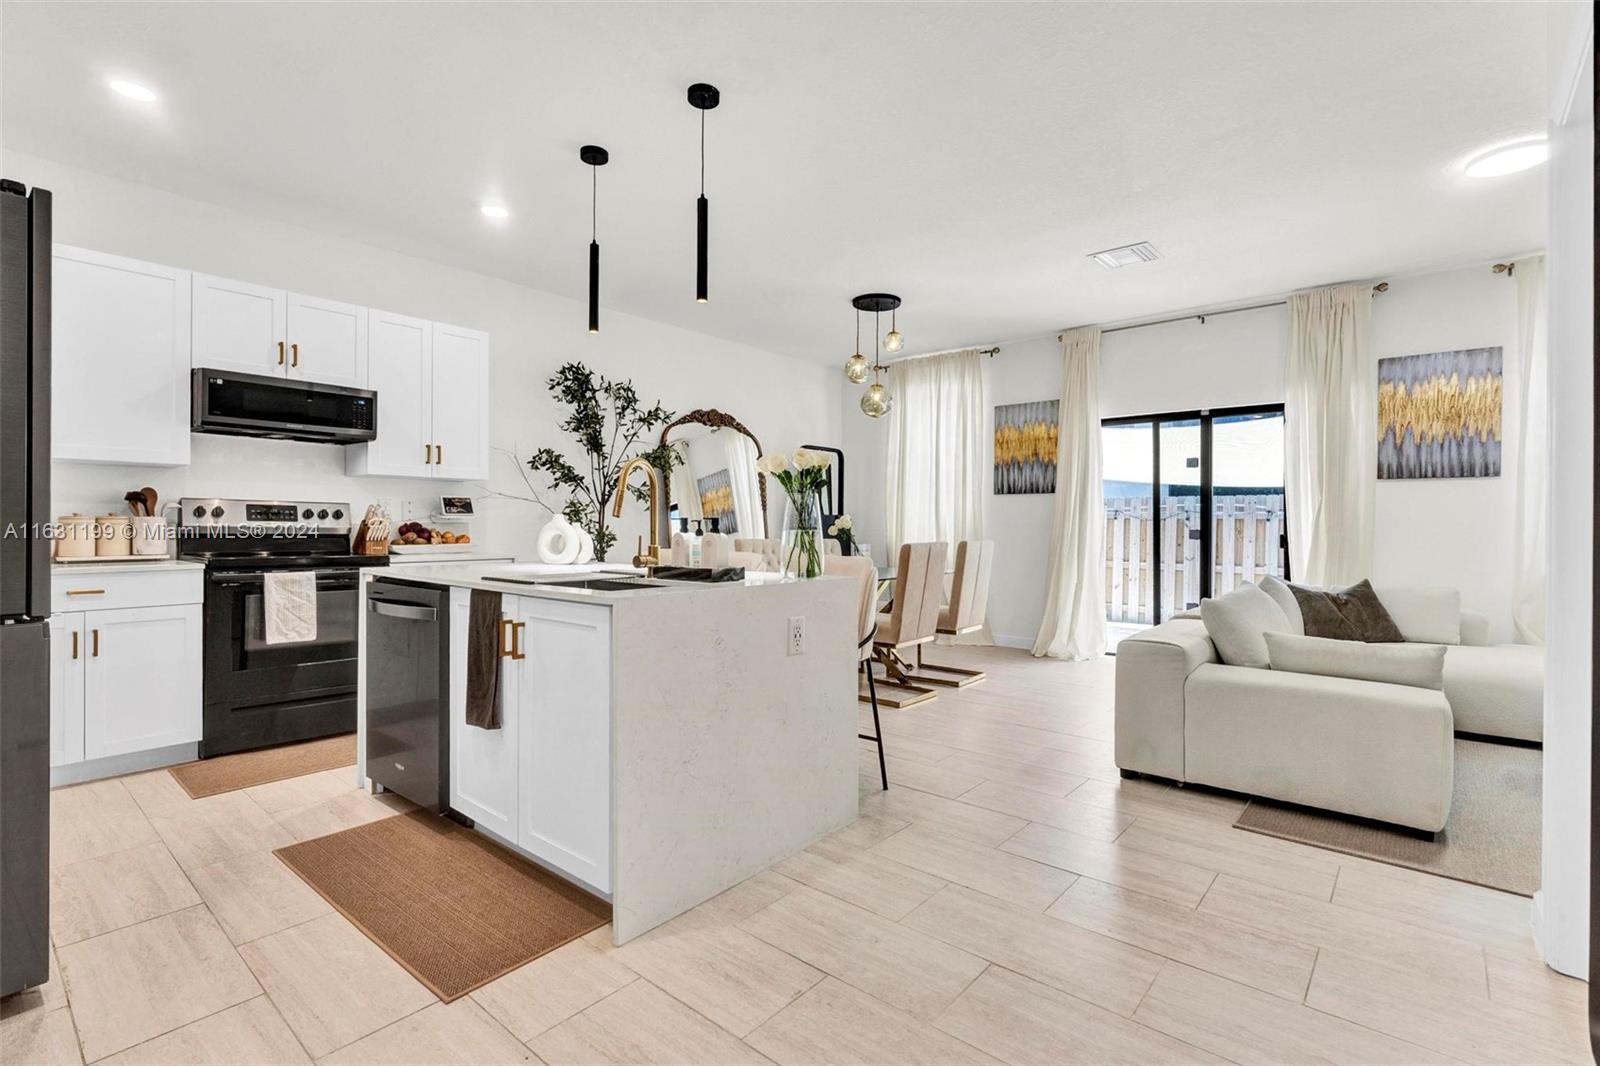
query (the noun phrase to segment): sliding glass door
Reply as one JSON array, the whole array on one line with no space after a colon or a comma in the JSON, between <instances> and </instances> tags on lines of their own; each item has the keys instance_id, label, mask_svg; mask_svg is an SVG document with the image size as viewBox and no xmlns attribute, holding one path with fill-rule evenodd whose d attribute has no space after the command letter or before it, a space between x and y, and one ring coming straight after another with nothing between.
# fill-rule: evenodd
<instances>
[{"instance_id":1,"label":"sliding glass door","mask_svg":"<svg viewBox=\"0 0 1600 1066\"><path fill-rule=\"evenodd\" d=\"M1283 484L1283 408L1275 405L1105 420L1102 427L1103 492L1106 508L1106 612L1115 639L1196 606L1203 597L1220 594L1267 574L1285 575Z\"/></svg>"}]
</instances>

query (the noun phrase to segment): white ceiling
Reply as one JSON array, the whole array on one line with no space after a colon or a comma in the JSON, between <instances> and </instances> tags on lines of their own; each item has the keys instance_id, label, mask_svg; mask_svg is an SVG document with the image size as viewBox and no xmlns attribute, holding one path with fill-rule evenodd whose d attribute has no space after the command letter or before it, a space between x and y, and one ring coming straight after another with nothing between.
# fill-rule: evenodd
<instances>
[{"instance_id":1,"label":"white ceiling","mask_svg":"<svg viewBox=\"0 0 1600 1066\"><path fill-rule=\"evenodd\" d=\"M585 289L590 177L576 150L591 141L613 152L599 179L605 306L806 358L840 362L852 349L851 295L878 289L901 294L908 352L927 351L1282 292L1293 287L1475 261L1544 245L1543 170L1485 182L1461 177L1460 163L1486 145L1543 131L1544 3L858 4L4 4L0 33L6 147L578 297ZM718 85L724 104L709 115L708 193L712 204L712 303L692 303L697 117L683 93L697 79ZM1108 274L1083 257L1091 250L1149 239L1167 258ZM159 89L160 103L142 106L108 93L105 79L121 76ZM478 213L485 198L507 203L514 217L496 225Z\"/></svg>"}]
</instances>

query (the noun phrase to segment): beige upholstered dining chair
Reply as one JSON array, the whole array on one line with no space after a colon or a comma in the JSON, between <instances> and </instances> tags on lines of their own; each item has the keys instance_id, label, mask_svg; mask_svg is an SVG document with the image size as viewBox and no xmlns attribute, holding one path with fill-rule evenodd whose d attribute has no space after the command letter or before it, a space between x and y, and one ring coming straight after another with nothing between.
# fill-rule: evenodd
<instances>
[{"instance_id":1,"label":"beige upholstered dining chair","mask_svg":"<svg viewBox=\"0 0 1600 1066\"><path fill-rule=\"evenodd\" d=\"M746 567L776 572L781 569L782 541L778 539L766 538L734 538L733 549L735 553L749 553L760 557L762 564L758 567ZM825 538L823 546L824 555L840 555L840 547L837 541Z\"/></svg>"},{"instance_id":2,"label":"beige upholstered dining chair","mask_svg":"<svg viewBox=\"0 0 1600 1066\"><path fill-rule=\"evenodd\" d=\"M936 635L955 636L977 632L985 626L992 563L995 550L994 542L969 540L958 543L949 603L938 611ZM986 676L982 671L940 665L924 661L922 647L918 645L916 673L909 675L912 682L959 687L982 681Z\"/></svg>"},{"instance_id":3,"label":"beige upholstered dining chair","mask_svg":"<svg viewBox=\"0 0 1600 1066\"><path fill-rule=\"evenodd\" d=\"M875 658L885 668L885 682L880 686L888 694L880 696L881 701L891 707L904 707L934 698L934 691L911 681L909 666L901 656L901 652L935 639L942 596L947 545L942 542L902 544L899 553L893 602L889 611L877 615L877 631L874 640Z\"/></svg>"},{"instance_id":4,"label":"beige upholstered dining chair","mask_svg":"<svg viewBox=\"0 0 1600 1066\"><path fill-rule=\"evenodd\" d=\"M872 708L874 731L872 735L857 733L860 739L873 740L877 745L883 790L888 789L887 774L875 681L871 663L878 616L876 609L877 597L877 569L870 559L855 556L829 555L824 560L824 575L853 576L859 583L858 636L858 667L865 670L867 681L867 700Z\"/></svg>"}]
</instances>

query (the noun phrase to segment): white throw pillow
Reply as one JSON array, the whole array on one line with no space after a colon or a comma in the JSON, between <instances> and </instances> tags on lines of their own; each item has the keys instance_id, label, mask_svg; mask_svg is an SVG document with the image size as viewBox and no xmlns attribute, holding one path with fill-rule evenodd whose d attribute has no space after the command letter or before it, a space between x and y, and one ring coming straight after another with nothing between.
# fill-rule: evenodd
<instances>
[{"instance_id":1,"label":"white throw pillow","mask_svg":"<svg viewBox=\"0 0 1600 1066\"><path fill-rule=\"evenodd\" d=\"M1459 590L1446 587L1374 586L1374 591L1382 605L1387 610L1406 641L1411 642L1457 645L1461 644L1461 610Z\"/></svg>"},{"instance_id":2,"label":"white throw pillow","mask_svg":"<svg viewBox=\"0 0 1600 1066\"><path fill-rule=\"evenodd\" d=\"M1446 649L1437 645L1362 642L1269 632L1264 637L1272 670L1350 678L1439 690L1443 689L1443 667Z\"/></svg>"},{"instance_id":3,"label":"white throw pillow","mask_svg":"<svg viewBox=\"0 0 1600 1066\"><path fill-rule=\"evenodd\" d=\"M1275 576L1268 575L1258 580L1258 586L1269 595L1285 614L1289 624L1289 632L1296 635L1304 635L1303 616L1296 598L1288 583Z\"/></svg>"},{"instance_id":4,"label":"white throw pillow","mask_svg":"<svg viewBox=\"0 0 1600 1066\"><path fill-rule=\"evenodd\" d=\"M1272 598L1256 586L1246 584L1218 598L1208 598L1202 601L1200 608L1202 619L1221 660L1228 665L1267 668L1270 660L1264 634L1268 632L1288 633L1290 625L1285 613Z\"/></svg>"}]
</instances>

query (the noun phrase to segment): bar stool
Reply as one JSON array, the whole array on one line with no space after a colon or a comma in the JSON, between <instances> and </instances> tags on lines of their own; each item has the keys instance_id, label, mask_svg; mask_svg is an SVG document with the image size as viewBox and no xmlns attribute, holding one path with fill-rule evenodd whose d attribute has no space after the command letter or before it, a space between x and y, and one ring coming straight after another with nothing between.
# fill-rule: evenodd
<instances>
[{"instance_id":1,"label":"bar stool","mask_svg":"<svg viewBox=\"0 0 1600 1066\"><path fill-rule=\"evenodd\" d=\"M874 725L874 735L858 733L860 739L872 740L877 744L882 786L885 791L888 787L886 765L875 683L871 667L873 640L877 626L877 573L875 565L867 558L830 555L824 559L824 574L856 577L859 585L858 642L858 669L864 669L867 676L867 700L872 706Z\"/></svg>"}]
</instances>

